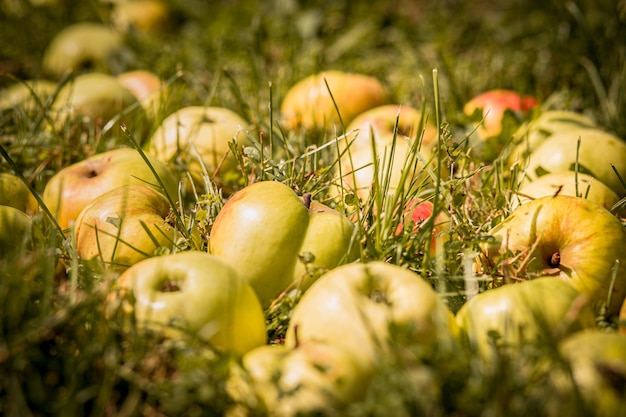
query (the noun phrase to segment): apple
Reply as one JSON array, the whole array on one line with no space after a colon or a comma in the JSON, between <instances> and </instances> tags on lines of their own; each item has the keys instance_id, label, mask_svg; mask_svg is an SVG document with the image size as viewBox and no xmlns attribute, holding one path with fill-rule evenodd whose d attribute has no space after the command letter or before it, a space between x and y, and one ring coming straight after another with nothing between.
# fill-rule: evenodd
<instances>
[{"instance_id":1,"label":"apple","mask_svg":"<svg viewBox=\"0 0 626 417\"><path fill-rule=\"evenodd\" d=\"M626 335L594 329L575 333L564 340L559 345L559 351L563 359L569 367L569 371L557 372L551 372L552 377L557 380L557 385L566 390L575 390L580 393L586 406L584 410L590 415L601 417L611 417L624 414L626 410L626 403L624 399L624 380L626 380Z\"/></svg>"},{"instance_id":2,"label":"apple","mask_svg":"<svg viewBox=\"0 0 626 417\"><path fill-rule=\"evenodd\" d=\"M126 310L132 312L139 326L160 332L167 338L186 340L197 337L209 343L220 352L228 352L241 355L254 348L266 344L265 318L259 302L251 287L236 272L233 268L215 256L199 251L184 251L173 254L153 257L140 261L123 272L118 279L119 293L110 298L111 302L121 300Z\"/></svg>"},{"instance_id":3,"label":"apple","mask_svg":"<svg viewBox=\"0 0 626 417\"><path fill-rule=\"evenodd\" d=\"M164 248L170 251L175 247L176 233L175 227L167 220L172 209L169 202L165 196L148 185L140 184L128 184L110 190L99 196L86 205L77 217L75 229L76 239L76 250L80 258L87 260L96 258L112 270L121 271L146 258L156 255L158 251Z\"/></svg>"},{"instance_id":4,"label":"apple","mask_svg":"<svg viewBox=\"0 0 626 417\"><path fill-rule=\"evenodd\" d=\"M157 191L169 194L173 201L177 201L177 182L173 174L165 164L155 158L145 155L165 187L163 190L146 161L137 150L129 148L119 148L93 155L84 160L77 162L58 171L46 184L42 196L44 202L62 229L69 228L83 208L96 197L110 190L119 186L135 183L152 185Z\"/></svg>"},{"instance_id":5,"label":"apple","mask_svg":"<svg viewBox=\"0 0 626 417\"><path fill-rule=\"evenodd\" d=\"M594 310L588 299L567 282L549 277L540 277L535 279L504 285L486 290L470 299L459 309L456 315L457 323L472 350L485 359L492 359L496 352L514 354L526 343L554 343L579 330L596 327Z\"/></svg>"},{"instance_id":6,"label":"apple","mask_svg":"<svg viewBox=\"0 0 626 417\"><path fill-rule=\"evenodd\" d=\"M142 106L146 114L150 121L161 120L160 116L168 111L167 94L169 90L161 78L153 72L148 70L131 70L118 74L116 77L121 84L133 93Z\"/></svg>"},{"instance_id":7,"label":"apple","mask_svg":"<svg viewBox=\"0 0 626 417\"><path fill-rule=\"evenodd\" d=\"M397 226L396 231L396 235L402 234L404 230L410 233L418 233L423 226L433 215L434 205L432 201L418 197L414 197L409 200L403 209L400 221ZM433 220L432 233L428 250L431 255L442 254L443 246L449 239L449 233L451 225L451 220L448 214L444 211L439 211Z\"/></svg>"},{"instance_id":8,"label":"apple","mask_svg":"<svg viewBox=\"0 0 626 417\"><path fill-rule=\"evenodd\" d=\"M511 141L507 146L504 152L508 155L508 161L511 166L516 164L525 167L528 156L541 142L551 135L558 132L584 129L587 128L598 128L597 123L587 115L576 111L568 110L555 110L557 109L538 112L537 116L525 122L516 130Z\"/></svg>"},{"instance_id":9,"label":"apple","mask_svg":"<svg viewBox=\"0 0 626 417\"><path fill-rule=\"evenodd\" d=\"M284 96L280 108L282 124L292 130L304 129L309 130L321 129L330 130L337 128L340 121L339 114L344 126L339 126L339 130L348 125L356 116L364 111L383 104L387 101L389 94L386 88L377 78L363 74L346 72L337 70L330 70L307 76L291 86Z\"/></svg>"},{"instance_id":10,"label":"apple","mask_svg":"<svg viewBox=\"0 0 626 417\"><path fill-rule=\"evenodd\" d=\"M470 128L473 132L470 137L470 144L473 154L481 160L486 161L491 161L499 155L508 139L524 118L528 116L531 110L539 105L538 100L531 96L523 95L513 90L501 89L491 89L478 94L465 103L463 110L464 116L471 119L472 123L478 123L478 125L473 124Z\"/></svg>"},{"instance_id":11,"label":"apple","mask_svg":"<svg viewBox=\"0 0 626 417\"><path fill-rule=\"evenodd\" d=\"M619 219L597 203L578 197L559 195L538 198L520 206L488 233L494 238L483 245L477 264L479 270L495 271L502 276L516 277L551 276L566 281L591 300L592 304L598 307L607 302L614 273L616 273L608 309L609 314L616 315L626 295L626 232Z\"/></svg>"},{"instance_id":12,"label":"apple","mask_svg":"<svg viewBox=\"0 0 626 417\"><path fill-rule=\"evenodd\" d=\"M402 267L379 261L353 263L337 267L325 273L304 293L292 312L285 338L285 345L291 347L314 341L342 347L352 355L357 362L366 369L380 365L381 358L392 353L395 346L418 346L425 351L456 345L458 333L454 315L430 283L416 273Z\"/></svg>"},{"instance_id":13,"label":"apple","mask_svg":"<svg viewBox=\"0 0 626 417\"><path fill-rule=\"evenodd\" d=\"M310 199L310 194L300 198L288 185L273 181L261 181L244 187L228 199L214 220L209 241L208 250L234 267L240 275L248 281L257 294L262 304L265 308L284 291L293 287L305 292L315 280L317 270L331 269L343 263L355 260L358 255L358 248L353 241L356 227L347 217L323 204ZM308 258L309 263L305 263L304 258Z\"/></svg>"},{"instance_id":14,"label":"apple","mask_svg":"<svg viewBox=\"0 0 626 417\"><path fill-rule=\"evenodd\" d=\"M0 205L10 206L18 209L24 212L30 216L33 216L38 210L38 203L27 185L16 175L6 172L0 174Z\"/></svg>"},{"instance_id":15,"label":"apple","mask_svg":"<svg viewBox=\"0 0 626 417\"><path fill-rule=\"evenodd\" d=\"M44 79L31 79L14 83L0 91L0 112L16 108L20 108L27 112L37 110L41 110L41 106L45 105L48 98L55 93L57 86L55 82Z\"/></svg>"},{"instance_id":16,"label":"apple","mask_svg":"<svg viewBox=\"0 0 626 417\"><path fill-rule=\"evenodd\" d=\"M137 142L141 143L144 139L148 125L146 115L142 107L133 93L129 90L114 76L96 72L92 72L79 75L62 87L52 104L51 111L56 130L61 132L70 123L90 129L95 126L106 138L120 143L127 140L126 133L120 128L123 126L134 135Z\"/></svg>"},{"instance_id":17,"label":"apple","mask_svg":"<svg viewBox=\"0 0 626 417\"><path fill-rule=\"evenodd\" d=\"M64 28L53 37L45 49L42 61L42 69L44 73L55 79L59 79L70 71L78 72L93 71L110 72L111 67L110 62L113 56L120 53L125 47L123 35L118 31L102 23L85 21L71 24Z\"/></svg>"},{"instance_id":18,"label":"apple","mask_svg":"<svg viewBox=\"0 0 626 417\"><path fill-rule=\"evenodd\" d=\"M0 260L5 261L13 260L17 256L18 256L24 251L32 248L33 241L32 236L33 222L30 216L20 209L10 206L4 205L0 205Z\"/></svg>"},{"instance_id":19,"label":"apple","mask_svg":"<svg viewBox=\"0 0 626 417\"><path fill-rule=\"evenodd\" d=\"M114 2L110 17L114 27L123 33L131 31L153 35L166 32L171 26L171 12L166 2L162 0L121 0Z\"/></svg>"},{"instance_id":20,"label":"apple","mask_svg":"<svg viewBox=\"0 0 626 417\"><path fill-rule=\"evenodd\" d=\"M512 206L514 208L530 200L545 196L564 195L580 197L588 199L597 203L607 209L611 209L620 199L616 193L599 180L588 174L572 171L566 171L547 174L540 177L531 182L524 183L516 193L517 198L513 199Z\"/></svg>"},{"instance_id":21,"label":"apple","mask_svg":"<svg viewBox=\"0 0 626 417\"><path fill-rule=\"evenodd\" d=\"M147 151L160 160L169 163L184 163L195 180L202 184L201 177L203 173L202 164L206 166L209 174L213 174L217 169L220 182L231 182L240 177L237 167L237 160L230 150L229 143L236 140L239 149L249 142L246 134L251 125L237 113L227 108L220 107L186 106L169 115L158 127L149 140L146 146Z\"/></svg>"},{"instance_id":22,"label":"apple","mask_svg":"<svg viewBox=\"0 0 626 417\"><path fill-rule=\"evenodd\" d=\"M550 173L576 170L593 176L605 184L621 197L626 196L626 188L622 184L615 170L620 174L622 178L626 178L626 141L605 130L589 128L557 132L544 140L540 145L530 153L528 165L524 171L528 180L532 181L541 176ZM580 146L577 145L580 138Z\"/></svg>"},{"instance_id":23,"label":"apple","mask_svg":"<svg viewBox=\"0 0 626 417\"><path fill-rule=\"evenodd\" d=\"M372 375L372 370L360 366L349 352L333 344L313 342L313 341L290 348L283 345L265 345L252 349L243 356L242 363L244 369L251 381L253 390L259 398L264 410L270 411L273 416L287 417L303 415L332 415L348 405L364 398Z\"/></svg>"}]
</instances>

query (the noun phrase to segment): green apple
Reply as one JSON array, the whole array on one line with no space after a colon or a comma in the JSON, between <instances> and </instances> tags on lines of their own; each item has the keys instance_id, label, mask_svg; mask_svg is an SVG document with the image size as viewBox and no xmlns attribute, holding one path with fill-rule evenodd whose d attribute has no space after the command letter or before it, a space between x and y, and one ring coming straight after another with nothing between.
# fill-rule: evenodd
<instances>
[{"instance_id":1,"label":"green apple","mask_svg":"<svg viewBox=\"0 0 626 417\"><path fill-rule=\"evenodd\" d=\"M228 200L215 218L209 241L209 252L223 259L230 264L252 285L265 308L284 291L292 287L305 291L315 279L317 273L311 273L311 269L330 269L356 258L358 247L354 243L355 225L344 215L308 197L302 199L288 185L273 181L262 181L250 185L237 192ZM306 264L301 258L309 258Z\"/></svg>"},{"instance_id":2,"label":"green apple","mask_svg":"<svg viewBox=\"0 0 626 417\"><path fill-rule=\"evenodd\" d=\"M336 345L316 342L307 342L292 348L281 345L264 345L251 350L242 357L243 366L252 383L253 390L259 398L264 408L274 416L288 417L303 415L331 415L340 411L346 406L364 398L372 376L372 370L361 366L357 363L351 353Z\"/></svg>"},{"instance_id":3,"label":"green apple","mask_svg":"<svg viewBox=\"0 0 626 417\"><path fill-rule=\"evenodd\" d=\"M217 171L217 177L224 182L228 182L240 177L237 167L237 160L230 150L229 143L236 139L239 150L248 142L247 133L250 124L241 116L228 108L196 106L188 106L179 109L166 118L152 135L146 147L149 153L164 162L179 164L183 162L193 177L200 183L203 171L200 159L210 175Z\"/></svg>"},{"instance_id":4,"label":"green apple","mask_svg":"<svg viewBox=\"0 0 626 417\"><path fill-rule=\"evenodd\" d=\"M140 326L160 332L166 337L185 340L190 337L197 337L208 342L220 352L229 352L239 355L266 343L265 319L259 302L251 287L236 272L233 268L215 256L199 251L185 251L174 254L149 258L137 263L122 273L118 280L121 300L132 313ZM120 299L112 296L111 300Z\"/></svg>"},{"instance_id":5,"label":"green apple","mask_svg":"<svg viewBox=\"0 0 626 417\"><path fill-rule=\"evenodd\" d=\"M68 25L55 35L46 47L42 60L42 70L48 75L58 80L69 71L79 72L86 71L95 71L110 72L110 61L115 54L119 54L124 47L124 38L121 33L105 24L94 22L79 22Z\"/></svg>"},{"instance_id":6,"label":"green apple","mask_svg":"<svg viewBox=\"0 0 626 417\"><path fill-rule=\"evenodd\" d=\"M531 110L539 105L538 101L533 97L523 95L515 91L504 89L493 89L482 92L465 103L463 110L464 116L470 119L472 123L469 127L471 133L469 140L473 155L484 161L491 161L497 157L504 148L510 136L519 126L523 120L527 117Z\"/></svg>"},{"instance_id":7,"label":"green apple","mask_svg":"<svg viewBox=\"0 0 626 417\"><path fill-rule=\"evenodd\" d=\"M554 343L579 330L596 327L594 310L588 299L567 282L549 277L540 277L535 279L501 286L486 290L470 299L460 308L456 315L457 323L471 348L486 359L492 359L496 352L516 353L525 343Z\"/></svg>"},{"instance_id":8,"label":"green apple","mask_svg":"<svg viewBox=\"0 0 626 417\"><path fill-rule=\"evenodd\" d=\"M340 346L350 352L358 363L367 368L378 367L383 357L392 353L395 346L419 346L426 351L454 345L459 337L454 315L430 283L416 273L399 266L377 261L366 263L354 263L337 267L321 276L302 297L293 310L285 337L285 345L292 347L314 341Z\"/></svg>"},{"instance_id":9,"label":"green apple","mask_svg":"<svg viewBox=\"0 0 626 417\"><path fill-rule=\"evenodd\" d=\"M608 332L597 329L578 332L570 336L559 344L559 351L568 365L571 372L560 373L552 372L553 377L557 379L557 385L567 390L576 390L581 394L586 406L586 412L590 415L601 417L611 417L626 414L626 402L624 398L624 382L626 378L626 335L615 332Z\"/></svg>"},{"instance_id":10,"label":"green apple","mask_svg":"<svg viewBox=\"0 0 626 417\"><path fill-rule=\"evenodd\" d=\"M172 208L165 196L148 185L140 184L129 184L112 189L97 197L85 206L76 219L75 233L76 237L76 250L80 258L89 260L96 258L112 270L121 271L146 258L156 255L159 250L165 248L171 251L174 247L177 236L175 229L168 220Z\"/></svg>"},{"instance_id":11,"label":"green apple","mask_svg":"<svg viewBox=\"0 0 626 417\"><path fill-rule=\"evenodd\" d=\"M23 251L30 250L33 244L32 235L33 222L30 216L21 210L12 206L0 205L0 261L12 260L15 256L19 256Z\"/></svg>"},{"instance_id":12,"label":"green apple","mask_svg":"<svg viewBox=\"0 0 626 417\"><path fill-rule=\"evenodd\" d=\"M617 314L626 295L626 232L619 219L597 203L578 197L558 195L539 198L519 206L512 214L489 232L493 239L484 244L477 265L479 269L490 271L497 270L502 276L542 276L547 275L564 280L586 296L597 306L607 302L616 265L615 279L608 308L609 314Z\"/></svg>"},{"instance_id":13,"label":"green apple","mask_svg":"<svg viewBox=\"0 0 626 417\"><path fill-rule=\"evenodd\" d=\"M626 196L626 190L615 171L619 173L622 178L626 178L626 141L604 130L591 128L564 131L558 132L545 139L529 156L528 166L524 169L527 179L532 181L541 176L550 173L576 170L593 176L605 184L621 197ZM580 138L580 146L577 145Z\"/></svg>"},{"instance_id":14,"label":"green apple","mask_svg":"<svg viewBox=\"0 0 626 417\"><path fill-rule=\"evenodd\" d=\"M304 129L308 130L321 129L333 130L338 127L341 131L344 126L338 126L340 118L345 127L360 113L383 104L387 101L389 94L386 87L375 77L362 74L331 70L310 75L302 79L289 88L282 101L280 111L283 125L290 129Z\"/></svg>"},{"instance_id":15,"label":"green apple","mask_svg":"<svg viewBox=\"0 0 626 417\"><path fill-rule=\"evenodd\" d=\"M0 91L0 113L15 108L20 108L26 111L42 110L41 106L45 105L47 99L55 93L57 86L55 82L44 79L32 79L21 82L17 82L12 84ZM38 104L37 100L41 101Z\"/></svg>"},{"instance_id":16,"label":"green apple","mask_svg":"<svg viewBox=\"0 0 626 417\"><path fill-rule=\"evenodd\" d=\"M513 201L513 208L530 200L546 196L563 195L573 196L585 198L595 202L608 209L614 206L620 199L616 193L599 180L588 174L572 171L565 171L547 174L540 177L531 182L527 182L517 191L516 196Z\"/></svg>"},{"instance_id":17,"label":"green apple","mask_svg":"<svg viewBox=\"0 0 626 417\"><path fill-rule=\"evenodd\" d=\"M28 187L18 176L10 173L5 172L0 174L0 205L5 205L14 207L22 211L31 216L32 216L38 211L38 205L37 201Z\"/></svg>"},{"instance_id":18,"label":"green apple","mask_svg":"<svg viewBox=\"0 0 626 417\"><path fill-rule=\"evenodd\" d=\"M61 132L69 123L71 127L75 124L86 129L97 128L105 138L121 143L127 140L126 134L121 127L125 126L126 130L133 134L137 142L143 142L148 126L147 118L143 108L133 93L129 90L114 76L96 72L78 75L75 79L71 80L61 88L52 105L51 110L56 130ZM83 131L79 128L79 134Z\"/></svg>"},{"instance_id":19,"label":"green apple","mask_svg":"<svg viewBox=\"0 0 626 417\"><path fill-rule=\"evenodd\" d=\"M42 199L58 223L61 228L65 229L71 226L82 209L96 197L118 186L135 183L152 185L157 191L166 193L176 202L177 196L178 184L173 174L166 165L157 159L147 155L149 166L144 160L142 156L137 150L129 148L119 148L97 154L59 170L47 183L43 192ZM153 173L150 166L154 169L165 188L161 188L158 180Z\"/></svg>"},{"instance_id":20,"label":"green apple","mask_svg":"<svg viewBox=\"0 0 626 417\"><path fill-rule=\"evenodd\" d=\"M536 117L523 123L513 135L512 139L505 150L510 165L518 164L524 167L528 157L533 150L544 140L551 135L558 132L584 129L589 128L598 128L597 123L587 115L579 112L568 110L545 110L538 113Z\"/></svg>"}]
</instances>

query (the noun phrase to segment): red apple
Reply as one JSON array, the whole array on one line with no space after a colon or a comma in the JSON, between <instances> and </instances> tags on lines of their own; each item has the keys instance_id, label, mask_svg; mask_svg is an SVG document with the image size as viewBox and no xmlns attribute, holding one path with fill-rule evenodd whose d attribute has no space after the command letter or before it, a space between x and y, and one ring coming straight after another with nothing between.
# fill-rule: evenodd
<instances>
[{"instance_id":1,"label":"red apple","mask_svg":"<svg viewBox=\"0 0 626 417\"><path fill-rule=\"evenodd\" d=\"M433 215L434 205L431 201L416 197L409 201L403 211L401 222L397 225L396 234L402 233L405 227L412 233L417 233L423 226ZM441 253L444 244L449 238L448 231L450 227L450 218L444 211L440 211L437 215L434 221L431 241L429 249L431 254Z\"/></svg>"}]
</instances>

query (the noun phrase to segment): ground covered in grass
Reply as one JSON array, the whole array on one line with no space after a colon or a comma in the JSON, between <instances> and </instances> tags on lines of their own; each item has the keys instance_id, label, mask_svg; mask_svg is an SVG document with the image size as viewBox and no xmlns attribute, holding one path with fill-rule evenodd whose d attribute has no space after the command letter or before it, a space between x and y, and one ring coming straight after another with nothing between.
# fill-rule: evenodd
<instances>
[{"instance_id":1,"label":"ground covered in grass","mask_svg":"<svg viewBox=\"0 0 626 417\"><path fill-rule=\"evenodd\" d=\"M189 105L223 106L234 110L256 127L255 144L239 160L243 175L218 190L211 180L179 208L183 218L196 220L180 248L206 249L206 238L224 197L255 180L272 179L284 182L301 193L305 192L347 214L362 216L359 228L360 256L365 261L380 260L407 268L427 278L454 312L465 302L465 287L473 256L492 228L510 214L517 175L500 161L476 161L467 150L468 119L461 110L469 98L492 88L508 88L537 98L545 109L567 109L587 115L605 129L626 139L626 2L605 0L473 2L461 0L422 1L168 0L170 28L152 34L134 30L125 33L124 49L108 60L106 71L116 74L135 69L149 69L168 82L173 108ZM64 237L41 213L34 218L36 250L25 252L0 264L0 414L10 416L129 416L266 415L259 403L240 396L229 382L239 358L215 353L207 343L196 339L181 344L138 329L134 320L108 298L116 276L97 262L78 260L72 239ZM376 211L393 211L393 204L376 198L360 203L351 198L335 199L330 190L336 154L323 144L334 136L328 132L287 132L280 123L279 104L291 86L309 74L334 69L377 76L391 92L392 102L415 106L440 126L440 152L431 173L442 193L433 193L437 208L451 217L452 230L443 255L436 258L427 252L433 225L416 235L394 233L400 216L385 218ZM569 369L552 345L529 341L513 353L503 354L487 365L466 352L451 347L426 356L419 346L406 346L384 360L382 370L375 375L364 399L344 408L339 415L360 416L583 416L596 414L567 377ZM110 22L111 4L104 1L54 1L0 0L0 89L24 80L49 77L42 71L42 59L52 37L69 24L83 21ZM47 129L47 103L30 112L15 108L0 108L1 172L17 172L40 194L55 172L105 147L94 130L72 137L72 125L56 130ZM297 295L285 297L265 311L269 343L281 344ZM625 374L609 369L615 390L624 395ZM598 315L598 322L609 330L617 328L616 318ZM122 143L133 147L131 134ZM495 284L485 279L481 290Z\"/></svg>"}]
</instances>

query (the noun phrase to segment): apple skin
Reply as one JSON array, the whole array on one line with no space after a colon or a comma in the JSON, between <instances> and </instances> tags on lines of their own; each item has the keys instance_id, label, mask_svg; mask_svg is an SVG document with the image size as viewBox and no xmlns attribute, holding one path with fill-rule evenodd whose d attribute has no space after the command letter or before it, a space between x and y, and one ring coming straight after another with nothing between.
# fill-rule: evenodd
<instances>
[{"instance_id":1,"label":"apple skin","mask_svg":"<svg viewBox=\"0 0 626 417\"><path fill-rule=\"evenodd\" d=\"M33 223L32 218L23 211L15 207L4 205L0 205L0 260L5 261L11 260L20 255L25 250L31 249L33 244L32 233Z\"/></svg>"},{"instance_id":2,"label":"apple skin","mask_svg":"<svg viewBox=\"0 0 626 417\"><path fill-rule=\"evenodd\" d=\"M292 286L305 292L315 279L307 271L305 264L299 260L299 254L310 253L314 255L313 267L329 270L343 263L355 260L358 255L358 246L352 242L356 226L344 215L316 201L310 201L309 207L288 185L273 181L261 181L247 186L234 194L225 204L215 218L209 241L208 250L234 267L240 275L246 279L257 293L262 305L266 307L285 290Z\"/></svg>"},{"instance_id":3,"label":"apple skin","mask_svg":"<svg viewBox=\"0 0 626 417\"><path fill-rule=\"evenodd\" d=\"M593 305L598 306L607 300L612 279L615 261L620 261L608 310L609 315L617 315L626 293L626 232L619 219L597 203L578 197L558 195L554 197L542 197L519 206L510 216L492 229L489 233L495 239L484 244L477 263L478 269L490 270L497 266L503 274L514 274L513 265L507 266L505 260L510 259L518 253L523 253L517 273L523 276L536 276L549 275L567 282L590 299Z\"/></svg>"},{"instance_id":4,"label":"apple skin","mask_svg":"<svg viewBox=\"0 0 626 417\"><path fill-rule=\"evenodd\" d=\"M10 173L5 172L0 174L0 205L10 206L18 209L26 213L31 217L37 213L38 209L38 205L37 201L25 183L17 176Z\"/></svg>"},{"instance_id":5,"label":"apple skin","mask_svg":"<svg viewBox=\"0 0 626 417\"><path fill-rule=\"evenodd\" d=\"M466 302L457 312L456 321L471 349L475 350L480 356L488 360L492 359L496 352L491 333L496 331L498 339L496 342L501 350L509 354L515 354L524 343L540 341L554 343L577 331L596 327L595 312L587 298L566 282L548 277L541 277L534 279L505 285L487 290L478 294Z\"/></svg>"},{"instance_id":6,"label":"apple skin","mask_svg":"<svg viewBox=\"0 0 626 417\"><path fill-rule=\"evenodd\" d=\"M346 127L356 116L364 111L383 104L387 101L389 94L386 88L377 78L363 74L353 73L336 70L330 70L307 76L296 83L287 91L281 103L280 110L283 125L289 130L333 130L340 122L337 112L337 108Z\"/></svg>"},{"instance_id":7,"label":"apple skin","mask_svg":"<svg viewBox=\"0 0 626 417\"><path fill-rule=\"evenodd\" d=\"M418 233L422 226L433 215L434 205L432 201L416 197L409 200L403 210L403 215L401 220L396 229L396 235L401 234L406 228L411 233ZM429 254L434 255L442 253L443 246L449 239L449 233L451 225L451 220L448 214L444 211L440 211L435 218L432 233L429 249Z\"/></svg>"},{"instance_id":8,"label":"apple skin","mask_svg":"<svg viewBox=\"0 0 626 417\"><path fill-rule=\"evenodd\" d=\"M547 174L540 177L531 182L526 183L516 192L517 196L513 201L512 207L515 208L519 205L534 199L545 196L564 195L580 197L596 202L606 209L610 209L620 200L618 195L611 189L599 180L587 174L570 171L564 171Z\"/></svg>"},{"instance_id":9,"label":"apple skin","mask_svg":"<svg viewBox=\"0 0 626 417\"><path fill-rule=\"evenodd\" d=\"M242 357L243 368L251 380L253 389L266 410L270 411L273 416L288 417L304 415L332 415L348 405L364 398L373 373L357 363L349 352L335 345L315 342L301 343L296 348L289 348L283 345L264 345L251 350Z\"/></svg>"},{"instance_id":10,"label":"apple skin","mask_svg":"<svg viewBox=\"0 0 626 417\"><path fill-rule=\"evenodd\" d=\"M106 139L110 138L114 142L122 142L127 140L126 133L120 128L123 126L134 135L136 141L140 143L144 141L148 126L147 116L133 93L129 90L114 76L97 72L92 72L79 75L62 87L52 104L51 111L56 131L62 131L68 123L86 124L88 129L94 126L99 129L107 127L107 130L102 132ZM115 118L119 118L110 128L106 125Z\"/></svg>"},{"instance_id":11,"label":"apple skin","mask_svg":"<svg viewBox=\"0 0 626 417\"><path fill-rule=\"evenodd\" d=\"M626 189L621 183L611 165L612 164L622 177L626 179L626 141L610 133L600 129L577 129L558 132L545 139L540 145L531 152L525 172L527 178L530 182L547 173L571 171L576 169L575 165L577 161L579 172L583 172L591 175L605 184L621 197L626 196ZM577 144L580 137L580 148L577 153Z\"/></svg>"},{"instance_id":12,"label":"apple skin","mask_svg":"<svg viewBox=\"0 0 626 417\"><path fill-rule=\"evenodd\" d=\"M148 159L165 186L165 191L160 188L158 181L138 151L130 148L120 148L100 153L66 167L57 172L47 183L42 194L42 199L63 230L70 227L83 208L96 197L116 187L134 183L151 185L160 192L167 192L173 200L177 200L177 182L173 174L165 164L155 158L146 155Z\"/></svg>"},{"instance_id":13,"label":"apple skin","mask_svg":"<svg viewBox=\"0 0 626 417\"><path fill-rule=\"evenodd\" d=\"M469 128L476 131L470 136L470 144L472 148L472 153L482 161L491 161L497 157L503 149L508 137L509 126L505 124L505 113L510 113L521 118L526 117L533 108L539 105L538 100L531 96L526 96L512 90L502 89L492 89L481 93L467 101L463 108L463 114L467 117L471 117L478 125L473 125Z\"/></svg>"},{"instance_id":14,"label":"apple skin","mask_svg":"<svg viewBox=\"0 0 626 417\"><path fill-rule=\"evenodd\" d=\"M76 249L80 258L89 260L96 258L100 259L112 270L121 271L144 259L155 255L157 250L163 247L172 250L176 239L176 229L166 220L172 208L165 196L151 187L143 184L130 184L115 188L97 197L84 207L76 220Z\"/></svg>"},{"instance_id":15,"label":"apple skin","mask_svg":"<svg viewBox=\"0 0 626 417\"><path fill-rule=\"evenodd\" d=\"M385 355L391 354L395 346L418 345L426 351L457 344L458 330L453 313L434 290L431 284L417 274L402 267L378 261L367 263L354 263L337 267L321 276L302 297L293 310L285 338L285 345L291 347L315 341L339 346L350 352L358 363L367 369L375 369Z\"/></svg>"},{"instance_id":16,"label":"apple skin","mask_svg":"<svg viewBox=\"0 0 626 417\"><path fill-rule=\"evenodd\" d=\"M196 149L209 174L213 174L214 170L219 167L217 177L224 182L228 182L240 177L237 167L237 160L230 150L229 143L236 139L239 149L249 143L246 133L249 128L249 123L241 116L228 108L218 107L188 106L179 109L166 118L152 135L146 146L148 152L162 161L169 163L175 159L180 159L187 164L188 170L197 182L202 185L201 177L203 172L202 167L192 146Z\"/></svg>"},{"instance_id":17,"label":"apple skin","mask_svg":"<svg viewBox=\"0 0 626 417\"><path fill-rule=\"evenodd\" d=\"M36 102L38 98L43 106L49 97L53 95L56 90L57 86L56 82L44 79L30 79L22 82L17 82L12 84L0 91L0 111L5 111L14 108L20 108L27 112L41 110L41 106Z\"/></svg>"},{"instance_id":18,"label":"apple skin","mask_svg":"<svg viewBox=\"0 0 626 417\"><path fill-rule=\"evenodd\" d=\"M124 48L124 38L121 33L104 24L96 22L78 22L67 26L55 35L45 49L42 61L42 69L44 73L57 80L62 78L68 71L81 72L85 70L94 71L110 72L109 59Z\"/></svg>"},{"instance_id":19,"label":"apple skin","mask_svg":"<svg viewBox=\"0 0 626 417\"><path fill-rule=\"evenodd\" d=\"M608 332L598 329L577 332L561 342L558 347L562 357L570 367L571 372L560 373L552 372L551 374L564 389L569 390L574 389L573 382L584 399L588 412L594 411L589 415L601 417L610 417L622 415L626 412L626 404L623 393L623 382L626 378L626 335L615 332Z\"/></svg>"},{"instance_id":20,"label":"apple skin","mask_svg":"<svg viewBox=\"0 0 626 417\"><path fill-rule=\"evenodd\" d=\"M171 11L166 3L161 0L124 0L114 2L110 17L113 26L123 33L134 32L151 35L161 34L167 32L171 27Z\"/></svg>"},{"instance_id":21,"label":"apple skin","mask_svg":"<svg viewBox=\"0 0 626 417\"><path fill-rule=\"evenodd\" d=\"M198 337L208 342L219 351L242 355L253 348L266 344L265 318L259 302L250 286L228 265L218 258L202 251L186 251L173 254L149 258L137 263L122 273L118 278L119 294L115 294L109 300L121 300L126 310L132 313L140 326L161 332L168 338L185 340L189 337Z\"/></svg>"}]
</instances>

